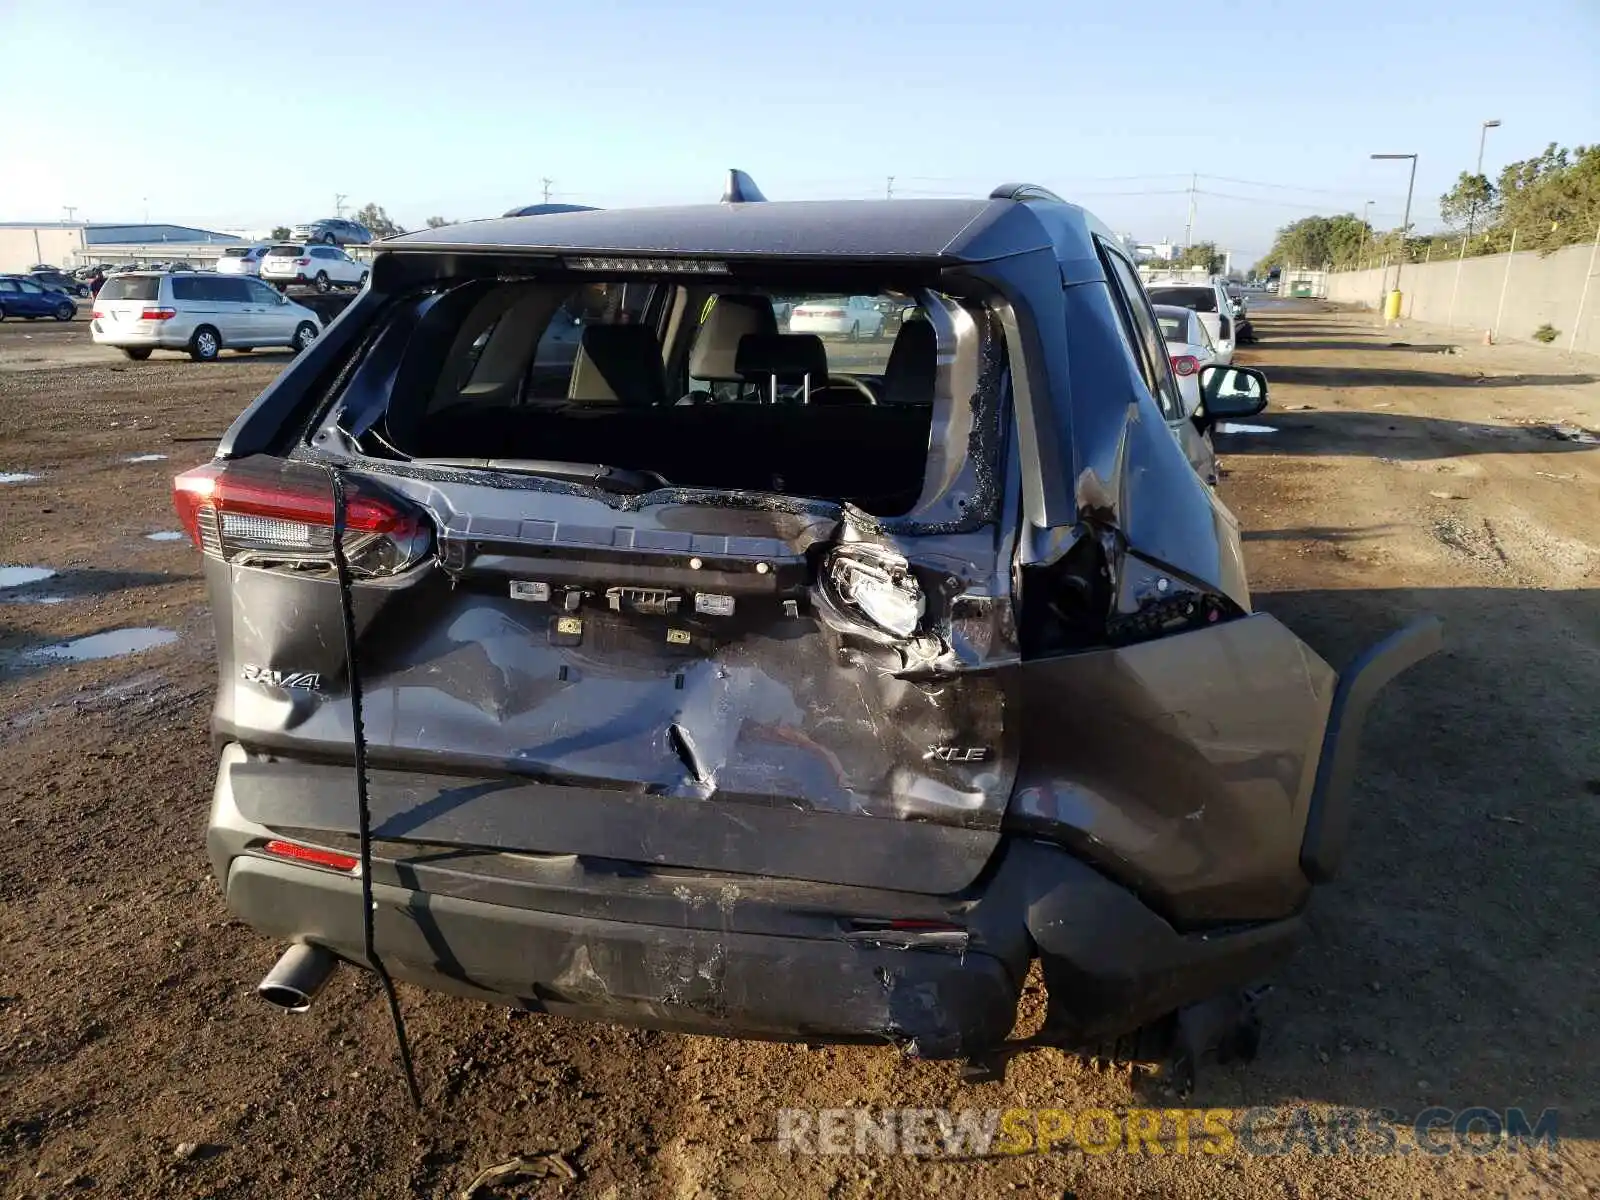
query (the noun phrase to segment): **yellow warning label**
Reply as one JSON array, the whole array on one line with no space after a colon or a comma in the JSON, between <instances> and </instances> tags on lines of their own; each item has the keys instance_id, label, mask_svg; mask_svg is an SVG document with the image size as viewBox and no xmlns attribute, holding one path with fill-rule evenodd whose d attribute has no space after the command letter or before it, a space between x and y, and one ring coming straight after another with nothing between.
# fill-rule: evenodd
<instances>
[{"instance_id":1,"label":"yellow warning label","mask_svg":"<svg viewBox=\"0 0 1600 1200\"><path fill-rule=\"evenodd\" d=\"M583 622L581 618L566 616L557 618L556 629L559 634L566 635L581 635L583 628Z\"/></svg>"},{"instance_id":2,"label":"yellow warning label","mask_svg":"<svg viewBox=\"0 0 1600 1200\"><path fill-rule=\"evenodd\" d=\"M666 641L670 644L685 645L690 644L691 640L690 631L682 629L668 628Z\"/></svg>"}]
</instances>

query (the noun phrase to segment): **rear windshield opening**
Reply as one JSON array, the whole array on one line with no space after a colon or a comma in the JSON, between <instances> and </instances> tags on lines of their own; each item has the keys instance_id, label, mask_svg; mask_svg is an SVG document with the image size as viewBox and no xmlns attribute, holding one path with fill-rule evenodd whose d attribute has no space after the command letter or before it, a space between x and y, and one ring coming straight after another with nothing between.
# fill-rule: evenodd
<instances>
[{"instance_id":1,"label":"rear windshield opening","mask_svg":"<svg viewBox=\"0 0 1600 1200\"><path fill-rule=\"evenodd\" d=\"M160 278L156 276L134 276L122 275L108 278L101 291L98 300L103 302L119 300L150 301L156 300L159 294Z\"/></svg>"},{"instance_id":2,"label":"rear windshield opening","mask_svg":"<svg viewBox=\"0 0 1600 1200\"><path fill-rule=\"evenodd\" d=\"M1170 342L1187 342L1187 323L1185 319L1173 316L1158 315L1157 319L1164 339Z\"/></svg>"},{"instance_id":3,"label":"rear windshield opening","mask_svg":"<svg viewBox=\"0 0 1600 1200\"><path fill-rule=\"evenodd\" d=\"M244 248L225 248L222 253L224 257L244 257L248 255L252 252L250 248Z\"/></svg>"},{"instance_id":4,"label":"rear windshield opening","mask_svg":"<svg viewBox=\"0 0 1600 1200\"><path fill-rule=\"evenodd\" d=\"M977 416L993 421L993 405L971 402L982 374L989 398L998 390L990 320L980 304L890 287L845 290L763 288L746 282L708 284L620 280L580 285L538 282L472 283L422 302L430 307L405 344L385 412L362 417L360 400L346 396L347 426L376 434L360 444L369 453L420 459L504 459L596 464L647 475L674 487L765 492L851 504L884 518L909 514L923 497L932 444L939 448L940 484L948 484L975 444L992 451L993 438L974 437ZM971 494L954 501L966 513Z\"/></svg>"},{"instance_id":5,"label":"rear windshield opening","mask_svg":"<svg viewBox=\"0 0 1600 1200\"><path fill-rule=\"evenodd\" d=\"M1153 303L1170 305L1187 308L1197 312L1217 312L1216 292L1213 287L1153 287L1148 289L1149 295Z\"/></svg>"},{"instance_id":6,"label":"rear windshield opening","mask_svg":"<svg viewBox=\"0 0 1600 1200\"><path fill-rule=\"evenodd\" d=\"M296 244L280 244L272 247L266 252L268 255L280 257L297 257L302 255L304 251L304 246Z\"/></svg>"}]
</instances>

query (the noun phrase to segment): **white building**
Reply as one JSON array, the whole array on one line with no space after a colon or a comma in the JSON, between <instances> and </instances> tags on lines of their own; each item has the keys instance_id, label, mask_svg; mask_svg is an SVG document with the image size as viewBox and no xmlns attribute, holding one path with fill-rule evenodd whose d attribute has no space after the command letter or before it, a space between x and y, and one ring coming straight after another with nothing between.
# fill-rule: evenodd
<instances>
[{"instance_id":1,"label":"white building","mask_svg":"<svg viewBox=\"0 0 1600 1200\"><path fill-rule=\"evenodd\" d=\"M226 246L240 244L241 239L230 234L166 223L119 224L59 221L55 222L0 222L0 273L23 272L38 264L68 268L100 262L115 263L182 259L197 266L215 260Z\"/></svg>"}]
</instances>

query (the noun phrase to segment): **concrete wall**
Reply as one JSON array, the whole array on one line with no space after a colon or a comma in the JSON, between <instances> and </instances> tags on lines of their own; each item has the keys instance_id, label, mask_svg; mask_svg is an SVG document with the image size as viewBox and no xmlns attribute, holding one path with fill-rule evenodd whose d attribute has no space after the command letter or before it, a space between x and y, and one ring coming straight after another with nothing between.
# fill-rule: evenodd
<instances>
[{"instance_id":1,"label":"concrete wall","mask_svg":"<svg viewBox=\"0 0 1600 1200\"><path fill-rule=\"evenodd\" d=\"M37 263L48 263L58 267L75 265L82 246L82 235L80 227L42 225L38 226L12 226L0 227L0 273L24 272Z\"/></svg>"},{"instance_id":2,"label":"concrete wall","mask_svg":"<svg viewBox=\"0 0 1600 1200\"><path fill-rule=\"evenodd\" d=\"M1547 322L1560 333L1554 345L1567 350L1576 334L1576 350L1600 354L1600 260L1595 261L1581 320L1578 316L1579 303L1594 252L1592 244L1570 246L1542 258L1536 251L1404 265L1401 275L1402 317L1479 331L1494 329L1498 339L1529 340L1535 330ZM1394 288L1396 269L1392 264L1385 270L1338 272L1329 276L1328 299L1378 308L1383 290ZM1503 287L1505 292L1503 313L1496 328Z\"/></svg>"}]
</instances>

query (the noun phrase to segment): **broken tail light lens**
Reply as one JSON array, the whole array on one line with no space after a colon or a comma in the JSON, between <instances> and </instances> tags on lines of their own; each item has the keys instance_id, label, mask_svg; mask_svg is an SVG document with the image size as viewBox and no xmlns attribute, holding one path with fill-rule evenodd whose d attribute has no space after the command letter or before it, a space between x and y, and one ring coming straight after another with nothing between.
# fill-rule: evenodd
<instances>
[{"instance_id":1,"label":"broken tail light lens","mask_svg":"<svg viewBox=\"0 0 1600 1200\"><path fill-rule=\"evenodd\" d=\"M1174 371L1179 377L1188 377L1197 374L1200 368L1196 357L1188 355L1171 356L1171 364Z\"/></svg>"},{"instance_id":2,"label":"broken tail light lens","mask_svg":"<svg viewBox=\"0 0 1600 1200\"><path fill-rule=\"evenodd\" d=\"M334 509L331 482L325 471L301 464L265 458L212 462L174 478L174 504L184 528L198 548L210 556L245 566L332 571ZM422 560L431 551L431 526L425 514L361 481L347 479L343 548L353 576L370 578L396 574Z\"/></svg>"},{"instance_id":3,"label":"broken tail light lens","mask_svg":"<svg viewBox=\"0 0 1600 1200\"><path fill-rule=\"evenodd\" d=\"M836 548L827 563L826 576L837 596L847 607L856 610L880 629L896 637L905 638L914 634L926 610L926 599L916 578L903 557L866 545Z\"/></svg>"}]
</instances>

